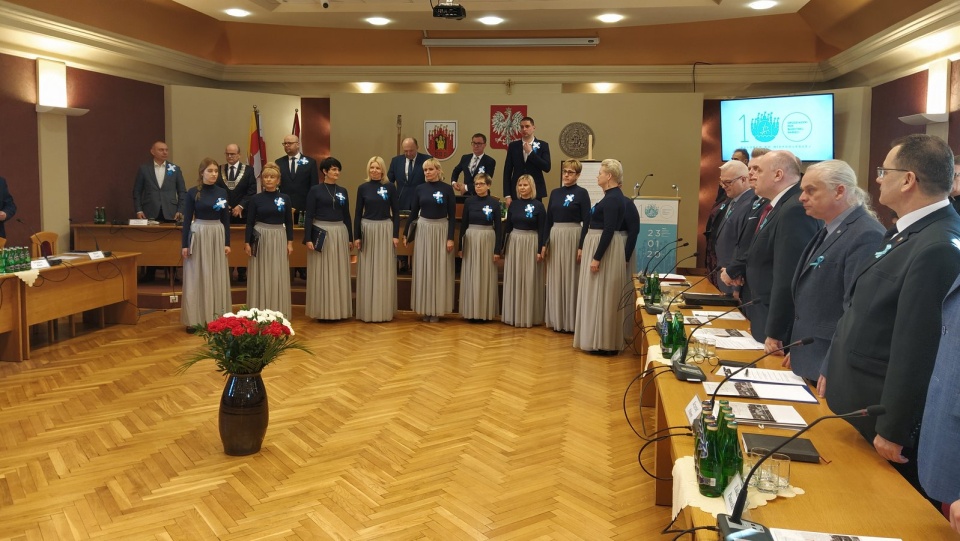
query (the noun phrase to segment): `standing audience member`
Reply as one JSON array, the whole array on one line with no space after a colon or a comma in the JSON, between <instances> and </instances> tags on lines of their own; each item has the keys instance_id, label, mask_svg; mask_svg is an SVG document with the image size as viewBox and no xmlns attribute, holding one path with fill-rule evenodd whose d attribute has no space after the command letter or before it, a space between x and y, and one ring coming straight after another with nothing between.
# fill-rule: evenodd
<instances>
[{"instance_id":1,"label":"standing audience member","mask_svg":"<svg viewBox=\"0 0 960 541\"><path fill-rule=\"evenodd\" d=\"M496 166L495 158L484 154L487 140L485 134L477 133L471 137L472 152L462 156L458 165L452 171L452 181L454 189L462 195L472 195L476 193L473 188L474 179L477 174L486 174L489 178L493 178ZM457 182L462 172L464 178L463 182Z\"/></svg>"},{"instance_id":2,"label":"standing audience member","mask_svg":"<svg viewBox=\"0 0 960 541\"><path fill-rule=\"evenodd\" d=\"M412 211L416 189L425 182L423 164L432 157L428 154L419 152L419 145L417 139L408 137L401 142L402 153L392 158L387 174L388 180L396 186L398 191L400 208L401 211Z\"/></svg>"},{"instance_id":3,"label":"standing audience member","mask_svg":"<svg viewBox=\"0 0 960 541\"><path fill-rule=\"evenodd\" d=\"M248 202L247 221L245 236L245 251L249 258L250 279L247 285L247 306L278 311L291 317L291 297L289 267L289 257L293 251L293 231L292 204L289 195L278 192L281 171L275 163L267 163L261 173L263 191L253 196Z\"/></svg>"},{"instance_id":4,"label":"standing audience member","mask_svg":"<svg viewBox=\"0 0 960 541\"><path fill-rule=\"evenodd\" d=\"M489 194L492 177L483 172L473 177L475 195L466 199L462 212L459 245L459 254L463 259L461 274L459 308L461 316L469 321L488 321L494 319L499 311L499 293L497 264L501 247L501 204Z\"/></svg>"},{"instance_id":5,"label":"standing audience member","mask_svg":"<svg viewBox=\"0 0 960 541\"><path fill-rule=\"evenodd\" d=\"M289 195L295 212L293 217L295 222L299 221L300 215L304 212L309 191L319 183L319 173L316 160L302 154L299 137L295 135L286 135L283 139L284 156L274 160L281 172L280 192ZM304 223L309 226L309 221Z\"/></svg>"},{"instance_id":6,"label":"standing audience member","mask_svg":"<svg viewBox=\"0 0 960 541\"><path fill-rule=\"evenodd\" d=\"M324 182L311 188L306 200L305 229L305 243L308 249L307 262L307 289L305 313L308 317L323 321L343 320L352 316L352 294L350 270L350 250L352 235L348 196L346 189L337 185L342 165L336 158L327 157L319 165Z\"/></svg>"},{"instance_id":7,"label":"standing audience member","mask_svg":"<svg viewBox=\"0 0 960 541\"><path fill-rule=\"evenodd\" d=\"M954 160L954 174L952 187L949 198L952 207L960 214L960 155L955 155Z\"/></svg>"},{"instance_id":8,"label":"standing audience member","mask_svg":"<svg viewBox=\"0 0 960 541\"><path fill-rule=\"evenodd\" d=\"M250 198L256 195L257 183L253 168L241 162L241 153L237 144L228 144L225 150L226 163L221 165L217 185L227 191L228 197L228 209L231 214L231 224L246 224L247 220L243 213L248 206ZM237 267L238 282L246 282L246 267Z\"/></svg>"},{"instance_id":9,"label":"standing audience member","mask_svg":"<svg viewBox=\"0 0 960 541\"><path fill-rule=\"evenodd\" d=\"M748 164L748 186L754 192L747 218L743 220L736 245L736 254L731 262L725 267L721 266L720 281L731 288L734 298L741 299L740 292L743 285L746 262L752 240L759 223L759 218L768 200L756 194L757 172L758 158L770 152L768 148L756 147L751 152L751 158Z\"/></svg>"},{"instance_id":10,"label":"standing audience member","mask_svg":"<svg viewBox=\"0 0 960 541\"><path fill-rule=\"evenodd\" d=\"M953 178L953 153L943 140L934 136L915 134L897 140L878 169L879 202L896 212L899 218L858 271L851 292L852 298L839 322L823 370L828 405L835 413L845 413L875 404L885 405L886 413L878 417L847 419L917 490L921 490L917 470L917 443L924 429L921 425L928 388L942 333L940 307L960 268L960 216L950 207L948 198Z\"/></svg>"},{"instance_id":11,"label":"standing audience member","mask_svg":"<svg viewBox=\"0 0 960 541\"><path fill-rule=\"evenodd\" d=\"M796 374L814 382L819 382L822 362L828 352L836 326L849 299L846 294L853 285L857 270L871 258L884 233L884 229L868 206L866 193L858 187L855 173L847 163L837 160L829 160L809 166L801 182L800 202L809 216L822 221L826 224L809 243L800 257L792 282L795 315L791 340L795 341L810 337L815 341L788 354L783 364Z\"/></svg>"},{"instance_id":12,"label":"standing audience member","mask_svg":"<svg viewBox=\"0 0 960 541\"><path fill-rule=\"evenodd\" d=\"M749 188L747 166L736 160L730 160L720 167L720 184L727 196L727 203L724 211L725 215L715 232L716 246L716 266L707 268L713 272L712 276L717 276L716 269L725 268L732 264L737 254L737 249L740 236L750 214L754 197L754 191ZM716 287L723 293L729 295L734 293L734 286L728 286L717 277Z\"/></svg>"},{"instance_id":13,"label":"standing audience member","mask_svg":"<svg viewBox=\"0 0 960 541\"><path fill-rule=\"evenodd\" d=\"M443 181L443 173L440 161L432 157L423 163L423 171L426 182L417 187L410 216L405 232L404 244L415 241L413 256L414 260L411 289L411 307L427 322L438 322L440 317L453 311L455 262L454 244L455 218L455 197L452 187ZM414 238L410 238L415 218L417 223Z\"/></svg>"},{"instance_id":14,"label":"standing audience member","mask_svg":"<svg viewBox=\"0 0 960 541\"><path fill-rule=\"evenodd\" d=\"M536 190L534 198L541 201L547 194L544 174L551 170L549 146L546 142L535 138L536 128L532 117L524 117L520 122L521 139L509 143L504 168L503 180L504 196L505 203L509 206L512 200L516 197L515 188L517 180L524 174L529 174L534 180Z\"/></svg>"},{"instance_id":15,"label":"standing audience member","mask_svg":"<svg viewBox=\"0 0 960 541\"><path fill-rule=\"evenodd\" d=\"M385 180L385 163L382 157L374 156L368 160L367 180L358 187L354 226L355 246L358 253L356 305L357 319L366 322L383 322L392 320L397 310L397 282L396 249L399 243L399 200L395 186Z\"/></svg>"},{"instance_id":16,"label":"standing audience member","mask_svg":"<svg viewBox=\"0 0 960 541\"><path fill-rule=\"evenodd\" d=\"M157 141L152 146L150 152L153 159L138 168L133 191L134 206L137 218L166 223L181 220L186 194L185 184L180 167L167 161L169 149L165 142ZM155 280L156 267L146 267L142 279L145 283Z\"/></svg>"},{"instance_id":17,"label":"standing audience member","mask_svg":"<svg viewBox=\"0 0 960 541\"><path fill-rule=\"evenodd\" d=\"M583 258L588 258L589 264L581 264L577 308L573 346L591 353L610 355L618 354L624 343L623 324L625 311L621 301L621 290L627 279L625 255L625 236L617 234L623 222L626 202L620 187L623 171L621 163L617 160L607 159L602 161L597 180L598 184L604 191L604 197L593 206L589 223L584 224L581 240Z\"/></svg>"},{"instance_id":18,"label":"standing audience member","mask_svg":"<svg viewBox=\"0 0 960 541\"><path fill-rule=\"evenodd\" d=\"M227 192L215 184L220 172L216 161L207 157L200 163L198 185L188 191L184 201L184 225L182 229L183 295L181 310L181 322L186 325L187 333L194 333L196 325L203 325L230 311L232 306L227 257L230 252L229 211L227 207Z\"/></svg>"},{"instance_id":19,"label":"standing audience member","mask_svg":"<svg viewBox=\"0 0 960 541\"><path fill-rule=\"evenodd\" d=\"M7 183L5 178L0 177L0 238L6 238L5 227L5 222L11 218L16 214L16 206L13 198L9 191Z\"/></svg>"},{"instance_id":20,"label":"standing audience member","mask_svg":"<svg viewBox=\"0 0 960 541\"><path fill-rule=\"evenodd\" d=\"M503 322L516 327L531 327L543 323L545 303L545 279L543 261L546 250L546 212L542 204L534 198L533 178L529 175L523 175L518 179L516 189L517 199L508 207L504 231L505 240Z\"/></svg>"},{"instance_id":21,"label":"standing audience member","mask_svg":"<svg viewBox=\"0 0 960 541\"><path fill-rule=\"evenodd\" d=\"M577 160L567 160L562 163L562 185L551 192L547 208L547 224L549 239L546 261L546 286L545 323L556 332L573 333L575 328L580 256L578 248L580 235L583 225L589 223L591 204L589 194L585 189L577 184L583 165Z\"/></svg>"}]
</instances>

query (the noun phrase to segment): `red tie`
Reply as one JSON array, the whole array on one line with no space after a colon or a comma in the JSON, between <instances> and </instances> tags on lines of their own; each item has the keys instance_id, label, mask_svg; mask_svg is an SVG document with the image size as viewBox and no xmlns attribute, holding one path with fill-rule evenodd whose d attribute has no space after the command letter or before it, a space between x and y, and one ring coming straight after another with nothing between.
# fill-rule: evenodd
<instances>
[{"instance_id":1,"label":"red tie","mask_svg":"<svg viewBox=\"0 0 960 541\"><path fill-rule=\"evenodd\" d=\"M759 217L758 224L756 228L755 233L759 231L763 225L766 218L773 208L771 204L768 203L764 208L760 216Z\"/></svg>"}]
</instances>

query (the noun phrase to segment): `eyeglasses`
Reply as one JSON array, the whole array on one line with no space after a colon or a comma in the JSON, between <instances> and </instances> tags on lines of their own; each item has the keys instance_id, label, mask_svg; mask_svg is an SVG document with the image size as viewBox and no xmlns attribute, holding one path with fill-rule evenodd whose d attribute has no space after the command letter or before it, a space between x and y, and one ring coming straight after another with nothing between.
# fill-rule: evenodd
<instances>
[{"instance_id":1,"label":"eyeglasses","mask_svg":"<svg viewBox=\"0 0 960 541\"><path fill-rule=\"evenodd\" d=\"M565 175L574 175L578 174L578 172L574 170L564 170L561 172Z\"/></svg>"},{"instance_id":2,"label":"eyeglasses","mask_svg":"<svg viewBox=\"0 0 960 541\"><path fill-rule=\"evenodd\" d=\"M739 176L732 179L720 179L720 182L721 186L728 186L737 181L746 177L742 176Z\"/></svg>"},{"instance_id":3,"label":"eyeglasses","mask_svg":"<svg viewBox=\"0 0 960 541\"><path fill-rule=\"evenodd\" d=\"M298 142L283 142L282 145L285 146L299 144Z\"/></svg>"},{"instance_id":4,"label":"eyeglasses","mask_svg":"<svg viewBox=\"0 0 960 541\"><path fill-rule=\"evenodd\" d=\"M481 141L473 141L470 143L474 146L480 146L485 144L485 142Z\"/></svg>"},{"instance_id":5,"label":"eyeglasses","mask_svg":"<svg viewBox=\"0 0 960 541\"><path fill-rule=\"evenodd\" d=\"M909 170L902 169L886 168L882 166L878 166L876 170L877 174L877 178L883 178L887 172L895 171L904 172L909 172Z\"/></svg>"}]
</instances>

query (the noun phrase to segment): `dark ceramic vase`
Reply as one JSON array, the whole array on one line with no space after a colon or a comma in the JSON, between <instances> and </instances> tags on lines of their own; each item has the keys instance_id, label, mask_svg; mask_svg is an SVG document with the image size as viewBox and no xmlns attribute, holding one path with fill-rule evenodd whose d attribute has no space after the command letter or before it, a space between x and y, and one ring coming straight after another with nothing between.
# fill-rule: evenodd
<instances>
[{"instance_id":1,"label":"dark ceramic vase","mask_svg":"<svg viewBox=\"0 0 960 541\"><path fill-rule=\"evenodd\" d=\"M219 430L225 454L232 456L243 456L259 452L266 432L269 419L268 402L266 390L260 374L229 374L221 399L219 414Z\"/></svg>"}]
</instances>

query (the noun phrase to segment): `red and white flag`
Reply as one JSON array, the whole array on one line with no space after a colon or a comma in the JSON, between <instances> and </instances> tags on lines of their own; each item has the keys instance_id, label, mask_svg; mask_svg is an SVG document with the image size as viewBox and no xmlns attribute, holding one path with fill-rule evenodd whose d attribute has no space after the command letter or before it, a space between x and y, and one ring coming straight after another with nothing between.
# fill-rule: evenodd
<instances>
[{"instance_id":1,"label":"red and white flag","mask_svg":"<svg viewBox=\"0 0 960 541\"><path fill-rule=\"evenodd\" d=\"M291 133L299 139L301 134L301 130L299 118L298 114L299 110L295 108L295 113L293 121L293 125ZM302 139L300 142L302 147Z\"/></svg>"},{"instance_id":2,"label":"red and white flag","mask_svg":"<svg viewBox=\"0 0 960 541\"><path fill-rule=\"evenodd\" d=\"M258 189L259 187L259 180L263 166L267 163L266 149L266 145L262 136L259 111L255 107L251 117L249 155L249 165L254 168L255 177L258 179Z\"/></svg>"}]
</instances>

